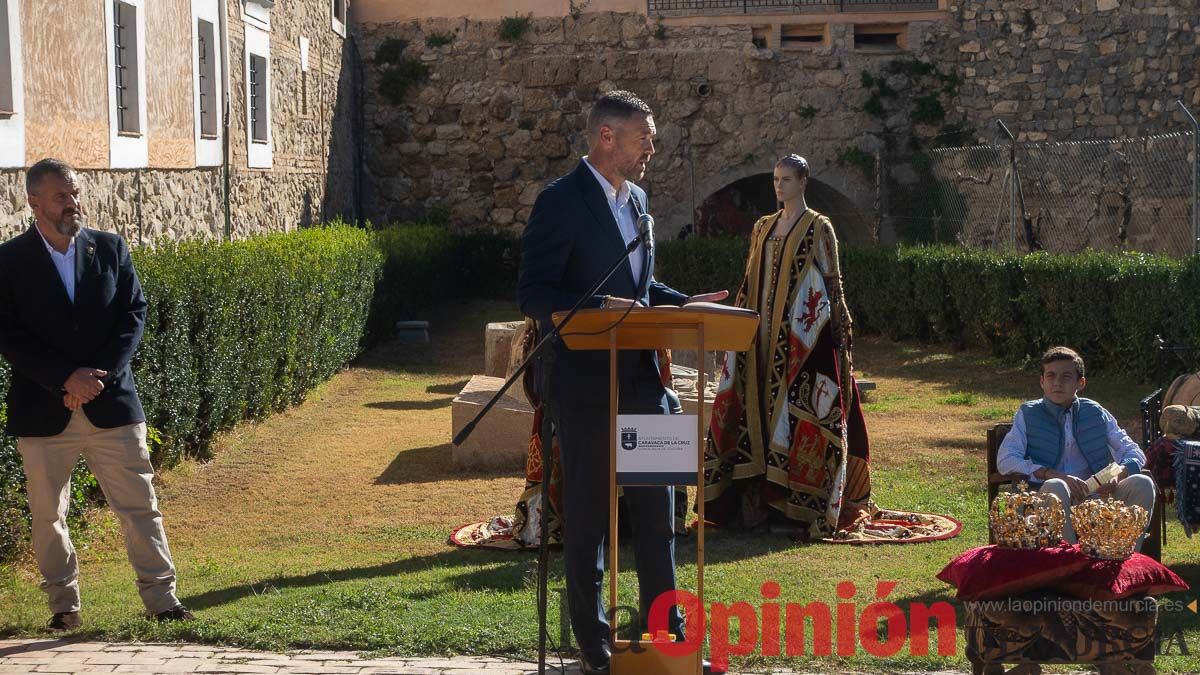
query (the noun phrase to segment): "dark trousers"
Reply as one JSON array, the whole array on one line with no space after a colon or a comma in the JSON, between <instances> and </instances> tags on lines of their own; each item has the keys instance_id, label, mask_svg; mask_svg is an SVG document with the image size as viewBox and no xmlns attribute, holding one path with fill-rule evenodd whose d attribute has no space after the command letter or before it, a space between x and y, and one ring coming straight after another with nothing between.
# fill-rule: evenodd
<instances>
[{"instance_id":1,"label":"dark trousers","mask_svg":"<svg viewBox=\"0 0 1200 675\"><path fill-rule=\"evenodd\" d=\"M604 588L605 548L609 524L610 424L608 398L589 397L591 401L581 401L577 395L558 398L557 431L560 440L563 473L564 545L567 597L573 631L580 648L590 656L610 640L610 627L603 599ZM675 590L675 573L672 489L668 487L625 487L623 493L633 535L635 561L639 583L639 613L644 627L651 604L660 594ZM624 414L666 414L670 412L668 399L657 381L625 382L621 387L620 412ZM677 607L672 607L667 620L670 630L683 638L683 620Z\"/></svg>"}]
</instances>

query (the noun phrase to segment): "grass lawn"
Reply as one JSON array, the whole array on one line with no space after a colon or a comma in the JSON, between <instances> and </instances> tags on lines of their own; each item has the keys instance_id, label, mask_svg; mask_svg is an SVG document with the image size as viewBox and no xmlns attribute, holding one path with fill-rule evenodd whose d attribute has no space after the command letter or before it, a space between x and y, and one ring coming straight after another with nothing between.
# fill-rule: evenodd
<instances>
[{"instance_id":1,"label":"grass lawn","mask_svg":"<svg viewBox=\"0 0 1200 675\"><path fill-rule=\"evenodd\" d=\"M457 550L444 543L450 528L511 510L523 484L522 474L456 472L450 462L450 401L471 375L483 368L483 323L516 318L514 308L498 302L442 307L431 315L434 345L426 349L391 345L376 350L312 394L306 403L262 423L243 425L221 439L215 461L204 465L188 464L161 477L163 509L179 573L181 598L200 616L193 624L160 626L143 619L117 526L106 510L95 514L90 532L80 542L86 636L121 640L196 641L269 649L305 647L344 648L409 655L470 653L528 656L537 650L533 555ZM876 500L881 506L950 514L964 522L964 532L953 540L912 546L859 547L791 544L782 536L709 532L706 584L710 602L762 604L760 586L769 579L781 584L780 602L843 602L836 593L838 582L854 582L859 613L874 600L877 581L899 582L887 600L901 604L952 600L951 590L933 577L951 557L987 541L982 443L989 425L1008 419L1018 402L1038 395L1035 373L1001 366L983 355L867 338L857 340L856 368L879 384L868 410ZM47 616L33 566L28 560L0 569L0 635L38 635ZM871 657L779 659L754 654L734 660L734 666L765 669L776 664L819 671L967 668L960 633L955 657ZM1088 389L1139 438L1137 402L1147 387L1100 373ZM1200 585L1200 547L1172 524L1164 561L1195 586ZM1191 653L1200 652L1197 615L1186 610L1161 616L1167 631L1183 627ZM694 587L693 539L678 541L681 587ZM1200 657L1160 656L1160 672L1198 672ZM626 604L635 604L635 575L622 571ZM559 636L558 594L551 594L552 636ZM554 556L551 586L562 588L561 558ZM1189 592L1172 599L1187 603L1197 596ZM622 560L632 566L632 551L623 551Z\"/></svg>"}]
</instances>

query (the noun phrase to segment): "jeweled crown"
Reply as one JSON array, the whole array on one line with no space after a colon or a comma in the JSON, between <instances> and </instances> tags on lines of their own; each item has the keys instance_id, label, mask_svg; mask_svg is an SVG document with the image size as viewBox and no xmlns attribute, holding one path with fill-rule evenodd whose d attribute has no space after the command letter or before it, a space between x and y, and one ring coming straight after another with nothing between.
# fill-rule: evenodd
<instances>
[{"instance_id":1,"label":"jeweled crown","mask_svg":"<svg viewBox=\"0 0 1200 675\"><path fill-rule=\"evenodd\" d=\"M1100 499L1090 499L1072 508L1071 512L1073 525L1078 537L1080 550L1086 555L1097 558L1123 561L1131 556L1138 539L1145 529L1149 514L1144 508L1134 505L1128 505L1108 497Z\"/></svg>"},{"instance_id":2,"label":"jeweled crown","mask_svg":"<svg viewBox=\"0 0 1200 675\"><path fill-rule=\"evenodd\" d=\"M989 521L993 535L998 545L1009 548L1031 549L1058 545L1062 538L1064 522L1064 515L1060 500L1056 495L1028 491L1027 486L1022 482L1016 491L999 493L993 501L989 511Z\"/></svg>"}]
</instances>

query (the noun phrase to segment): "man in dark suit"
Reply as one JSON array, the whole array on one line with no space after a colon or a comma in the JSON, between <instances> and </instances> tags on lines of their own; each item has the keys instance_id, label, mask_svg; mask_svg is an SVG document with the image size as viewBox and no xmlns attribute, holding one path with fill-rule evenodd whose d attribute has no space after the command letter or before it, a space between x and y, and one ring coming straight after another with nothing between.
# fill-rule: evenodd
<instances>
[{"instance_id":1,"label":"man in dark suit","mask_svg":"<svg viewBox=\"0 0 1200 675\"><path fill-rule=\"evenodd\" d=\"M37 222L24 233L0 246L0 355L11 365L12 377L7 399L7 432L17 438L27 482L34 551L53 615L49 628L67 631L81 626L77 556L69 537L66 518L71 473L81 453L121 523L141 598L149 614L162 621L192 619L175 595L175 574L152 482L154 474L146 442L145 416L135 388L130 363L143 333L147 307L127 246L118 235L87 229L75 171L64 162L46 158L29 169L26 180L28 201Z\"/></svg>"},{"instance_id":2,"label":"man in dark suit","mask_svg":"<svg viewBox=\"0 0 1200 675\"><path fill-rule=\"evenodd\" d=\"M630 92L616 91L602 95L588 116L588 153L573 172L550 183L537 198L523 236L517 299L524 314L537 320L541 335L553 328L551 313L570 309L622 254L627 244L637 237L636 219L647 208L646 193L630 181L639 180L654 149L655 127L651 109ZM610 626L601 595L604 564L603 552L608 523L609 438L609 354L598 351L571 351L559 347L547 392L556 412L555 427L560 440L563 467L564 547L568 603L572 627L581 650L584 673L607 673L611 654ZM667 487L628 487L623 491L632 526L643 625L653 599L675 589L672 490ZM640 248L584 306L594 308L685 304L694 301L718 301L728 296L725 291L690 297L653 280L653 252ZM623 351L618 360L619 412L623 414L666 414L670 412L654 351ZM683 636L683 622L677 607L669 613L670 631Z\"/></svg>"}]
</instances>

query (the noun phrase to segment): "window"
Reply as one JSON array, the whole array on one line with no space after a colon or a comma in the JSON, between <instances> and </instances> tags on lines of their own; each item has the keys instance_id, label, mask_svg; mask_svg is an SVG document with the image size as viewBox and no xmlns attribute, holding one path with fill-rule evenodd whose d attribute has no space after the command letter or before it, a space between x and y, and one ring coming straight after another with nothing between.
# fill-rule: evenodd
<instances>
[{"instance_id":1,"label":"window","mask_svg":"<svg viewBox=\"0 0 1200 675\"><path fill-rule=\"evenodd\" d=\"M803 49L823 46L827 43L825 25L786 25L781 28L781 47L785 49Z\"/></svg>"},{"instance_id":2,"label":"window","mask_svg":"<svg viewBox=\"0 0 1200 675\"><path fill-rule=\"evenodd\" d=\"M271 36L268 31L246 23L245 31L243 71L244 93L244 122L246 130L247 168L269 169L273 167L273 135L271 123L272 111ZM288 92L293 97L298 94L294 89Z\"/></svg>"},{"instance_id":3,"label":"window","mask_svg":"<svg viewBox=\"0 0 1200 675\"><path fill-rule=\"evenodd\" d=\"M133 135L141 135L140 115L141 111L140 100L137 18L137 8L120 0L113 0L113 34L114 74L117 129L120 134Z\"/></svg>"},{"instance_id":4,"label":"window","mask_svg":"<svg viewBox=\"0 0 1200 675\"><path fill-rule=\"evenodd\" d=\"M22 0L0 0L0 167L12 168L25 166L25 132L22 55L20 11Z\"/></svg>"},{"instance_id":5,"label":"window","mask_svg":"<svg viewBox=\"0 0 1200 675\"><path fill-rule=\"evenodd\" d=\"M309 104L307 71L303 71L302 76L302 115L309 115Z\"/></svg>"},{"instance_id":6,"label":"window","mask_svg":"<svg viewBox=\"0 0 1200 675\"><path fill-rule=\"evenodd\" d=\"M346 35L346 28L347 0L330 0L332 4L331 16L332 18L332 30L344 38Z\"/></svg>"},{"instance_id":7,"label":"window","mask_svg":"<svg viewBox=\"0 0 1200 675\"><path fill-rule=\"evenodd\" d=\"M12 115L15 111L13 72L11 55L12 47L11 28L8 13L8 3L0 0L0 115Z\"/></svg>"},{"instance_id":8,"label":"window","mask_svg":"<svg viewBox=\"0 0 1200 675\"><path fill-rule=\"evenodd\" d=\"M308 72L309 68L308 63L310 44L307 37L303 36L299 37L300 57L301 79L301 98L300 102L301 106L301 115L306 117L309 113Z\"/></svg>"},{"instance_id":9,"label":"window","mask_svg":"<svg viewBox=\"0 0 1200 675\"><path fill-rule=\"evenodd\" d=\"M109 133L109 167L116 169L142 168L148 166L149 150L147 130L145 24L144 8L147 0L103 0L105 41L104 45L107 73Z\"/></svg>"},{"instance_id":10,"label":"window","mask_svg":"<svg viewBox=\"0 0 1200 675\"><path fill-rule=\"evenodd\" d=\"M763 49L771 47L771 38L773 30L773 26L752 26L752 43L756 48Z\"/></svg>"},{"instance_id":11,"label":"window","mask_svg":"<svg viewBox=\"0 0 1200 675\"><path fill-rule=\"evenodd\" d=\"M202 19L197 22L198 75L199 81L198 85L199 118L201 137L205 139L217 138L218 118L217 110L219 105L217 94L215 30L211 22Z\"/></svg>"},{"instance_id":12,"label":"window","mask_svg":"<svg viewBox=\"0 0 1200 675\"><path fill-rule=\"evenodd\" d=\"M269 108L267 82L268 77L267 66L267 58L251 53L249 57L249 77L248 81L251 140L255 143L268 143Z\"/></svg>"},{"instance_id":13,"label":"window","mask_svg":"<svg viewBox=\"0 0 1200 675\"><path fill-rule=\"evenodd\" d=\"M892 52L907 49L907 24L863 24L854 26L854 48L859 51Z\"/></svg>"},{"instance_id":14,"label":"window","mask_svg":"<svg viewBox=\"0 0 1200 675\"><path fill-rule=\"evenodd\" d=\"M222 60L223 47L220 26L220 12L224 3L219 0L193 0L191 4L192 34L192 47L193 133L195 145L195 166L200 167L220 166L224 162L223 140L225 116L229 100Z\"/></svg>"}]
</instances>

